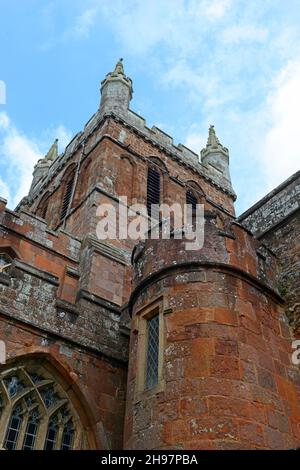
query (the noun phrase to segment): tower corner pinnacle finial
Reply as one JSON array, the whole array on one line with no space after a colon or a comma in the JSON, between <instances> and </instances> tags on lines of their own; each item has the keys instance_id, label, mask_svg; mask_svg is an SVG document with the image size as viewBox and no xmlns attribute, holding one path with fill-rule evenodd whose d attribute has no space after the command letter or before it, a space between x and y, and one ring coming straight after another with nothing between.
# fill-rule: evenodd
<instances>
[{"instance_id":1,"label":"tower corner pinnacle finial","mask_svg":"<svg viewBox=\"0 0 300 470\"><path fill-rule=\"evenodd\" d=\"M214 125L210 125L209 130L209 134L207 144L207 146L211 146L214 147L220 145L220 143L218 137L217 137Z\"/></svg>"},{"instance_id":2,"label":"tower corner pinnacle finial","mask_svg":"<svg viewBox=\"0 0 300 470\"><path fill-rule=\"evenodd\" d=\"M201 150L201 161L203 165L207 167L211 171L215 169L219 170L228 181L230 181L229 166L229 153L228 149L221 144L216 134L214 124L209 126L208 138L207 142L206 147Z\"/></svg>"},{"instance_id":3,"label":"tower corner pinnacle finial","mask_svg":"<svg viewBox=\"0 0 300 470\"><path fill-rule=\"evenodd\" d=\"M202 157L207 155L208 153L212 152L219 151L224 154L229 155L228 149L222 145L221 144L216 134L215 127L214 125L210 125L209 128L209 133L207 143L205 148L201 150L201 155Z\"/></svg>"},{"instance_id":4,"label":"tower corner pinnacle finial","mask_svg":"<svg viewBox=\"0 0 300 470\"><path fill-rule=\"evenodd\" d=\"M56 138L49 150L46 156L45 155L45 160L49 162L52 162L57 158L58 154L58 138Z\"/></svg>"},{"instance_id":5,"label":"tower corner pinnacle finial","mask_svg":"<svg viewBox=\"0 0 300 470\"><path fill-rule=\"evenodd\" d=\"M132 80L125 75L123 62L123 58L120 58L117 62L113 71L108 73L105 78L101 83L101 95L100 112L105 113L113 111L117 113L117 112L126 113L129 107L129 103L132 98L133 91L132 84Z\"/></svg>"},{"instance_id":6,"label":"tower corner pinnacle finial","mask_svg":"<svg viewBox=\"0 0 300 470\"><path fill-rule=\"evenodd\" d=\"M123 58L120 58L116 64L114 71L114 73L121 74L125 75L124 74L124 69L123 62Z\"/></svg>"}]
</instances>

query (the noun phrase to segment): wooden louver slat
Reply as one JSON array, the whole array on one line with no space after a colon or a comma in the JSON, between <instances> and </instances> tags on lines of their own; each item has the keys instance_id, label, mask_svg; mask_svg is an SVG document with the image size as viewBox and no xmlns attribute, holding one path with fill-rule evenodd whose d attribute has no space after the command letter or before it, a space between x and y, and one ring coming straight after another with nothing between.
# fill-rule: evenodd
<instances>
[{"instance_id":1,"label":"wooden louver slat","mask_svg":"<svg viewBox=\"0 0 300 470\"><path fill-rule=\"evenodd\" d=\"M67 182L66 185L63 201L60 218L62 220L61 221L66 217L69 206L73 188L73 184L74 180L73 175L71 176Z\"/></svg>"},{"instance_id":2,"label":"wooden louver slat","mask_svg":"<svg viewBox=\"0 0 300 470\"><path fill-rule=\"evenodd\" d=\"M160 174L157 170L153 168L149 168L148 170L147 189L147 207L148 215L151 216L157 216L157 214L153 214L151 211L151 206L154 204L159 204L160 202Z\"/></svg>"}]
</instances>

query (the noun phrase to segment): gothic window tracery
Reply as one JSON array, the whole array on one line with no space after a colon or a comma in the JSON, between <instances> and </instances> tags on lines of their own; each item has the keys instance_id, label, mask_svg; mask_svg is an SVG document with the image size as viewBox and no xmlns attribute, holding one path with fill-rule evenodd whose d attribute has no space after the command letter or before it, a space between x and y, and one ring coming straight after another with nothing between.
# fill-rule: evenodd
<instances>
[{"instance_id":1,"label":"gothic window tracery","mask_svg":"<svg viewBox=\"0 0 300 470\"><path fill-rule=\"evenodd\" d=\"M36 367L31 363L9 368L0 374L0 447L11 450L26 449L24 450L43 449L51 450L56 449L68 450L80 447L82 428L79 423L79 418L69 398L63 388L54 378L47 369L41 366Z\"/></svg>"}]
</instances>

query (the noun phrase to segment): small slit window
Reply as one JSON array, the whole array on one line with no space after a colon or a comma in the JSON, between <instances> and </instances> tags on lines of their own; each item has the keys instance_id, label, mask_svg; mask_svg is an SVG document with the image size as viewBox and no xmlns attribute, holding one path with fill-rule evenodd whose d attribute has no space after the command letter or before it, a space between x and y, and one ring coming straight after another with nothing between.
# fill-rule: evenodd
<instances>
[{"instance_id":1,"label":"small slit window","mask_svg":"<svg viewBox=\"0 0 300 470\"><path fill-rule=\"evenodd\" d=\"M146 389L150 389L156 386L158 382L158 370L159 348L159 313L147 321L147 335L148 339L147 346L146 372Z\"/></svg>"},{"instance_id":2,"label":"small slit window","mask_svg":"<svg viewBox=\"0 0 300 470\"><path fill-rule=\"evenodd\" d=\"M164 310L163 297L160 297L138 312L136 312L134 326L137 336L137 374L135 390L135 399L139 400L142 394L147 393L151 393L165 390L165 382L163 374L164 352Z\"/></svg>"}]
</instances>

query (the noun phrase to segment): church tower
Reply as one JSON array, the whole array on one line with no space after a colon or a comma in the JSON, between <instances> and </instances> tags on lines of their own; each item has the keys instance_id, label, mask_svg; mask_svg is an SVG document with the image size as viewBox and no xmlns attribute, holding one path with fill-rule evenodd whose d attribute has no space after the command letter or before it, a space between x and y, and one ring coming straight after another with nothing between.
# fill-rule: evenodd
<instances>
[{"instance_id":1,"label":"church tower","mask_svg":"<svg viewBox=\"0 0 300 470\"><path fill-rule=\"evenodd\" d=\"M0 341L4 339L7 353L6 364L0 366L0 446L9 449L123 449L284 449L296 447L300 442L299 370L291 361L291 332L285 315L276 277L277 259L272 251L249 232L263 217L272 218L269 202L246 216L248 229L235 216L234 202L236 197L230 181L228 149L221 145L211 125L206 148L199 154L174 141L167 133L155 126L150 127L144 118L130 108L133 89L121 59L101 83L101 101L94 114L59 155L55 140L46 156L37 162L30 191L14 211L7 208L5 199L0 198ZM187 204L205 206L204 246L193 250L186 249L185 231L182 239L140 240L127 236L100 237L98 229L103 207L112 209L119 223L121 211L140 216L149 224L152 217L151 204L164 204L170 207L175 202L181 209ZM286 239L293 248L287 267L291 286L295 278L291 269L298 244L297 215L294 230ZM296 176L280 193L283 208L300 187ZM28 424L34 425L35 440L27 435ZM298 291L294 289L290 301L298 305ZM279 253L284 265L286 248ZM269 218L263 225L264 234L269 226ZM282 217L276 198L274 204Z\"/></svg>"}]
</instances>

